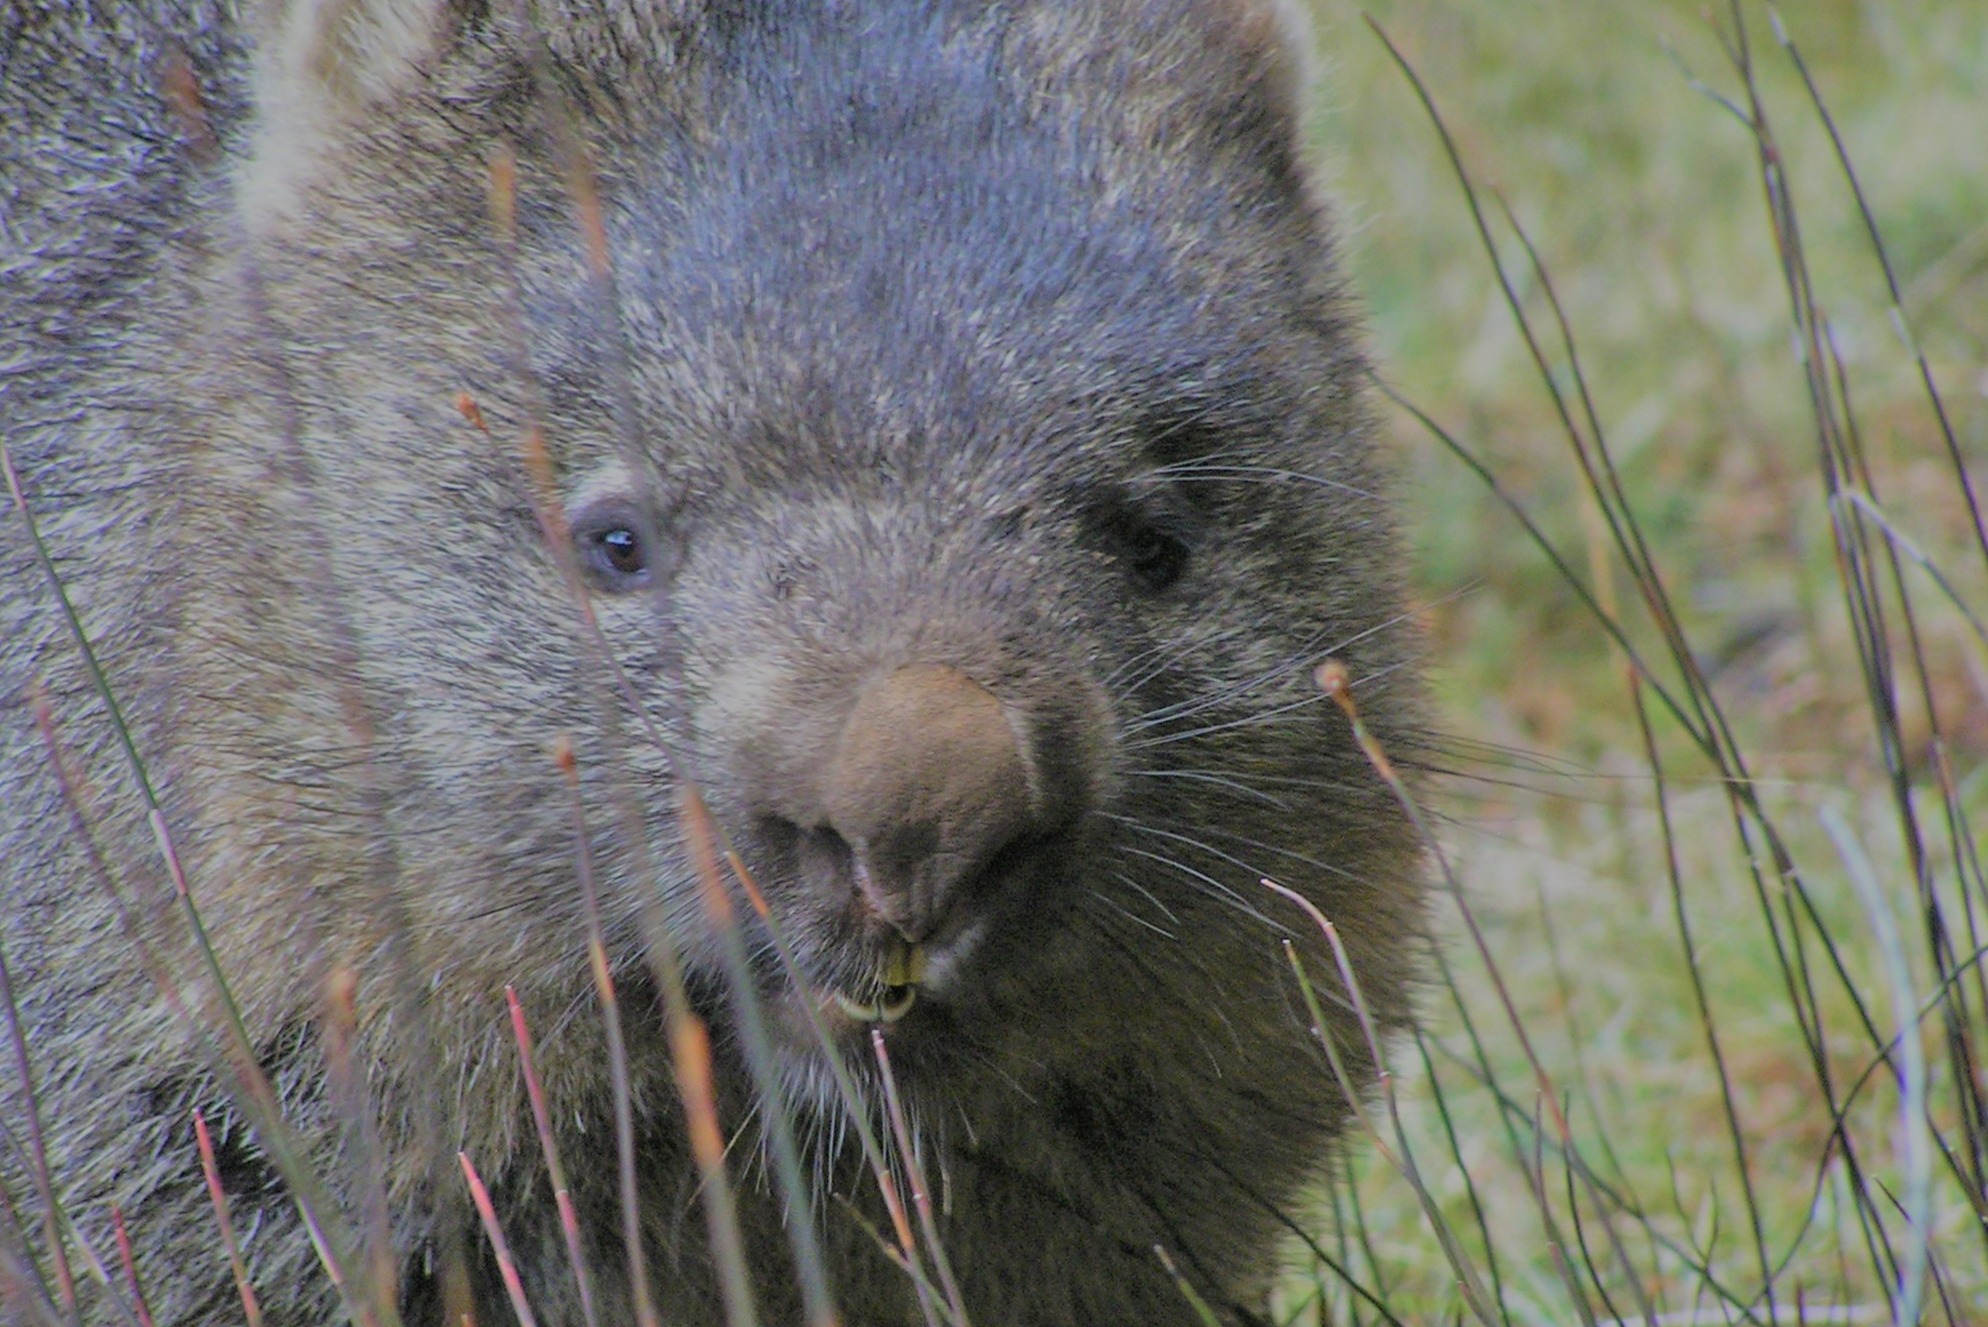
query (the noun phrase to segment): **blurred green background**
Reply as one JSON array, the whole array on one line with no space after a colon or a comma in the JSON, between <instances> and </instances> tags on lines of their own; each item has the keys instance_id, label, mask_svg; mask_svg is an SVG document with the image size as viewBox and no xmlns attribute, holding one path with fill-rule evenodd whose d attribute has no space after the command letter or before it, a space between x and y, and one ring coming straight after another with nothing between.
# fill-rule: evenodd
<instances>
[{"instance_id":1,"label":"blurred green background","mask_svg":"<svg viewBox=\"0 0 1988 1327\"><path fill-rule=\"evenodd\" d=\"M1682 592L1702 654L1785 748L1829 747L1862 706L1854 678L1840 695L1796 637L1830 612L1833 573L1810 426L1753 142L1744 127L1691 83L1741 95L1713 23L1731 39L1729 10L1668 0L1349 3L1315 3L1323 59L1315 127L1384 375L1412 400L1468 439L1570 550L1585 550L1577 473L1425 114L1362 15L1381 24L1424 78L1477 180L1501 193L1549 265L1631 497ZM1988 3L1800 0L1779 11L1837 123L1888 246L1910 319L1978 472L1988 441ZM1418 561L1444 697L1475 734L1592 758L1625 733L1585 722L1621 686L1590 623L1477 482L1404 425ZM1912 511L1929 552L1957 551L1968 528L1950 471L1922 446L1931 421L1915 372L1891 326L1883 278L1822 127L1761 5L1742 6L1766 104L1785 153L1805 233L1873 456L1886 466L1888 504ZM1942 634L1942 688L1972 699L1974 751L1988 750L1982 682ZM1505 227L1502 248L1532 309L1545 308ZM1949 555L1946 565L1979 592L1979 560Z\"/></svg>"},{"instance_id":2,"label":"blurred green background","mask_svg":"<svg viewBox=\"0 0 1988 1327\"><path fill-rule=\"evenodd\" d=\"M1675 2L1313 0L1322 60L1312 129L1383 378L1457 436L1528 511L1651 659L1664 658L1500 291L1436 132L1366 17L1383 27L1425 82L1480 189L1500 259L1542 336L1554 380L1572 386L1571 364L1500 198L1537 248L1566 312L1629 502L1708 679L1809 890L1803 933L1838 953L1817 985L1836 1083L1858 1081L1874 1061L1862 1016L1893 1017L1870 915L1822 818L1833 815L1871 856L1884 904L1923 950L1922 905L1880 753L1881 731L1900 743L1947 918L1988 922L1988 898L1955 862L1928 767L1929 712L1938 720L1977 839L1988 829L1988 646L1919 568L1906 568L1929 680L1901 674L1902 707L1889 726L1872 709L1844 601L1809 403L1754 135L1717 98L1745 101L1732 8ZM1492 956L1484 963L1451 905L1440 907L1450 978L1429 993L1429 1042L1397 1049L1404 1115L1432 1194L1481 1272L1491 1266L1472 1199L1486 1211L1511 1321L1580 1322L1527 1171L1539 1146L1564 1220L1577 1188L1522 1122L1548 1113L1490 974L1499 972L1586 1160L1633 1206L1634 1281L1678 1322L1729 1322L1711 1279L1746 1300L1763 1280L1746 1195L1753 1191L1783 1315L1801 1286L1809 1322L1891 1321L1848 1185L1860 1181L1881 1207L1900 1193L1898 1101L1880 1072L1846 1117L1872 1174L1846 1177L1774 946L1795 911L1772 877L1761 891L1717 772L1659 715L1667 828L1618 650L1482 483L1404 412L1391 406L1449 767L1426 793ZM1843 136L1976 489L1988 492L1988 2L1805 0L1777 12ZM1880 502L1976 617L1988 617L1988 567L1914 359L1896 330L1884 276L1826 129L1765 4L1738 8ZM1461 1313L1457 1277L1409 1188L1371 1144L1357 1148L1328 1239L1403 1322L1450 1321ZM1942 1170L1935 1225L1957 1321L1988 1320L1982 1201ZM1333 1277L1309 1271L1292 1282L1290 1322L1373 1320ZM1936 1067L1928 1115L1951 1141L1969 1101L1943 1063L1937 1015L1918 1025ZM1690 918L1706 1002L1702 1016L1676 918L1680 900ZM1729 1098L1748 1159L1743 1174L1726 1112ZM1915 949L1917 990L1936 983Z\"/></svg>"}]
</instances>

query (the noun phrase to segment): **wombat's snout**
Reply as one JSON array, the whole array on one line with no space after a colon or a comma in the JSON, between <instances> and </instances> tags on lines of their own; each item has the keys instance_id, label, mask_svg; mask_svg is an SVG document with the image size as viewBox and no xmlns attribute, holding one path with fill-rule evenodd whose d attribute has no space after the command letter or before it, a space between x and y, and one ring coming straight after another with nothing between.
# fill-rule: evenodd
<instances>
[{"instance_id":1,"label":"wombat's snout","mask_svg":"<svg viewBox=\"0 0 1988 1327\"><path fill-rule=\"evenodd\" d=\"M1044 830L1048 818L1031 788L1030 760L998 697L954 666L915 662L873 679L861 688L837 738L820 790L818 839L831 837L830 888L851 887L875 915L909 942L922 942L939 930L968 888L1004 850Z\"/></svg>"}]
</instances>

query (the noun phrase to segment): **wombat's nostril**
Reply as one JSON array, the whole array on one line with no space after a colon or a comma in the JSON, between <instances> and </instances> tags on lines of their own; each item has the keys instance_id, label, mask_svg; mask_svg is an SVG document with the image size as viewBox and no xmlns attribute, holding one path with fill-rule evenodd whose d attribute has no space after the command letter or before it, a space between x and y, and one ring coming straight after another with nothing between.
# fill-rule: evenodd
<instances>
[{"instance_id":1,"label":"wombat's nostril","mask_svg":"<svg viewBox=\"0 0 1988 1327\"><path fill-rule=\"evenodd\" d=\"M965 886L1007 847L1038 828L1025 752L997 697L956 668L913 663L865 686L840 733L826 782L827 825L847 844L854 883L867 903L907 940L922 941L939 926Z\"/></svg>"}]
</instances>

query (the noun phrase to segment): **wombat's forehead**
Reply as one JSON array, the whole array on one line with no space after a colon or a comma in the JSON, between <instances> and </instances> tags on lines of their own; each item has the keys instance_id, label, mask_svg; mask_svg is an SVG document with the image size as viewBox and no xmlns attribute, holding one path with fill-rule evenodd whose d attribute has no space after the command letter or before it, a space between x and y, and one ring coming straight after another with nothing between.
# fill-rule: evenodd
<instances>
[{"instance_id":1,"label":"wombat's forehead","mask_svg":"<svg viewBox=\"0 0 1988 1327\"><path fill-rule=\"evenodd\" d=\"M1109 178L1088 125L1027 108L987 70L960 72L935 56L931 69L908 62L889 80L852 73L849 84L736 107L741 124L715 147L628 191L617 229L628 238L619 279L634 307L639 368L685 440L785 454L800 446L914 464L929 451L1028 449L1039 463L1121 436L1125 420L1188 413L1190 400L1266 391L1264 345L1299 336L1293 303L1264 273L1296 256L1272 253L1244 198L1202 163L1186 164L1161 182ZM653 217L667 217L666 234L640 233Z\"/></svg>"}]
</instances>

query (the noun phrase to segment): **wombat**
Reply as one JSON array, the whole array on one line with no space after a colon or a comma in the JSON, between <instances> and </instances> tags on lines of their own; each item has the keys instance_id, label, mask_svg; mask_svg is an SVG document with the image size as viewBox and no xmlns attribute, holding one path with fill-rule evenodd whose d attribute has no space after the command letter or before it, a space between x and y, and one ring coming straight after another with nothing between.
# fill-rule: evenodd
<instances>
[{"instance_id":1,"label":"wombat","mask_svg":"<svg viewBox=\"0 0 1988 1327\"><path fill-rule=\"evenodd\" d=\"M270 0L38 0L0 10L0 427L25 500L0 526L0 948L10 982L0 1299L14 1321L125 1321L137 1304L118 1260L114 1206L155 1323L239 1320L239 1294L191 1123L201 1110L243 1268L265 1322L508 1320L511 1270L543 1323L720 1323L746 1295L764 1323L824 1318L795 1249L815 1248L843 1322L1020 1324L1183 1324L1260 1322L1279 1257L1384 1038L1411 1017L1424 907L1417 834L1313 672L1341 660L1377 742L1409 757L1425 731L1398 539L1354 321L1299 146L1301 44L1269 0ZM739 1286L690 1112L702 1025L746 1280ZM530 1030L580 1240L570 1254L506 1008L511 987ZM877 1165L930 1202L923 1289L902 1271ZM1370 1029L1316 926L1261 879L1300 891L1337 925ZM487 1184L507 1260L480 1228L457 1151ZM1307 967L1344 1079L1323 1047L1284 942ZM604 1015L589 957L593 918L616 1005ZM783 1130L808 1192L782 1190ZM39 1157L63 1217L44 1221Z\"/></svg>"}]
</instances>

